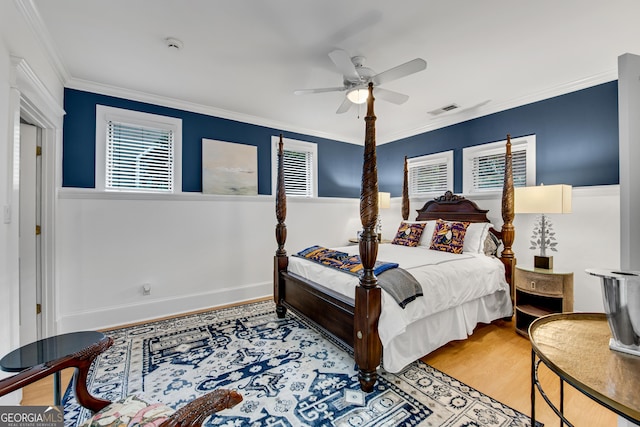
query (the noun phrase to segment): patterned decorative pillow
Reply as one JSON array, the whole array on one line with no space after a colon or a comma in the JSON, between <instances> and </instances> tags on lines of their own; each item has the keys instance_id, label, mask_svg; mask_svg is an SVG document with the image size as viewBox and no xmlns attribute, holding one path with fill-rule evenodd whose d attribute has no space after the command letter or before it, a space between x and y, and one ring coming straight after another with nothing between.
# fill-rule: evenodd
<instances>
[{"instance_id":1,"label":"patterned decorative pillow","mask_svg":"<svg viewBox=\"0 0 640 427\"><path fill-rule=\"evenodd\" d=\"M396 235L392 241L392 244L414 247L418 246L422 234L425 227L425 223L415 222L407 222L403 221L400 225Z\"/></svg>"},{"instance_id":2,"label":"patterned decorative pillow","mask_svg":"<svg viewBox=\"0 0 640 427\"><path fill-rule=\"evenodd\" d=\"M430 249L459 254L463 252L465 234L470 222L461 222L445 221L438 218L431 241Z\"/></svg>"},{"instance_id":3,"label":"patterned decorative pillow","mask_svg":"<svg viewBox=\"0 0 640 427\"><path fill-rule=\"evenodd\" d=\"M501 240L496 237L493 233L489 232L485 240L484 245L484 251L483 249L485 255L490 256L496 257L501 244Z\"/></svg>"}]
</instances>

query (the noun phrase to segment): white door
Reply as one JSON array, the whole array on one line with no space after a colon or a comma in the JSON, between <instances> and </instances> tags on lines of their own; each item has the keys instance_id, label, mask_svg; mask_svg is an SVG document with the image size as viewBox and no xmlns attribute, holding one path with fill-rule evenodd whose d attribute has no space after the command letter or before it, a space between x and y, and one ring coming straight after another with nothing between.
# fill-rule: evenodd
<instances>
[{"instance_id":1,"label":"white door","mask_svg":"<svg viewBox=\"0 0 640 427\"><path fill-rule=\"evenodd\" d=\"M39 220L40 178L39 166L40 161L37 155L38 137L38 127L21 123L20 130L20 145L19 236L19 244L20 328L20 344L23 345L35 341L40 338L41 324L40 305L41 289L40 291L39 246L40 238L36 228Z\"/></svg>"}]
</instances>

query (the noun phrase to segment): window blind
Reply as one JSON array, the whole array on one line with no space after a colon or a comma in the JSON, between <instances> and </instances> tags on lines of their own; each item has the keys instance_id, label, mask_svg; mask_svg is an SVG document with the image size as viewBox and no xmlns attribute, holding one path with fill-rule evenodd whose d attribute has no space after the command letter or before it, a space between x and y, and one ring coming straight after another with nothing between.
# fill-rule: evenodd
<instances>
[{"instance_id":1,"label":"window blind","mask_svg":"<svg viewBox=\"0 0 640 427\"><path fill-rule=\"evenodd\" d=\"M443 193L448 190L448 166L446 160L439 162L417 162L409 165L408 169L409 175L409 195L416 196L435 192L439 193Z\"/></svg>"},{"instance_id":2,"label":"window blind","mask_svg":"<svg viewBox=\"0 0 640 427\"><path fill-rule=\"evenodd\" d=\"M285 189L287 195L313 197L313 153L310 151L298 151L284 149L283 154Z\"/></svg>"},{"instance_id":3,"label":"window blind","mask_svg":"<svg viewBox=\"0 0 640 427\"><path fill-rule=\"evenodd\" d=\"M174 131L167 129L145 127L109 120L107 128L107 151L105 188L113 190L131 190L155 192L173 192L174 145Z\"/></svg>"},{"instance_id":4,"label":"window blind","mask_svg":"<svg viewBox=\"0 0 640 427\"><path fill-rule=\"evenodd\" d=\"M409 159L407 164L408 170L409 192L410 197L438 194L441 194L453 188L453 151L446 151L422 156Z\"/></svg>"},{"instance_id":5,"label":"window blind","mask_svg":"<svg viewBox=\"0 0 640 427\"><path fill-rule=\"evenodd\" d=\"M473 158L473 169L472 167L473 187L473 191L482 191L502 189L504 181L504 161L505 157L504 153L480 155ZM521 150L514 150L512 153L512 167L514 187L522 187L526 186L527 173L526 168L527 164L526 159L527 152L525 148Z\"/></svg>"}]
</instances>

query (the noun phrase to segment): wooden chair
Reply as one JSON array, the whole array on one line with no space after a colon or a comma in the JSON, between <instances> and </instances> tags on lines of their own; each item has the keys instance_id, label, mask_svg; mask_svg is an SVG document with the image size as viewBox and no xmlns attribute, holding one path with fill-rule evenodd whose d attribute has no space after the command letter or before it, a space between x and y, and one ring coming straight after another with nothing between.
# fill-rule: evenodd
<instances>
[{"instance_id":1,"label":"wooden chair","mask_svg":"<svg viewBox=\"0 0 640 427\"><path fill-rule=\"evenodd\" d=\"M98 425L103 427L108 425L107 419L112 418L114 423L121 425L128 425L129 419L141 424L151 422L162 427L193 426L200 426L208 416L223 409L230 408L242 401L242 396L235 391L223 389L213 391L192 401L175 411L165 405L148 403L135 396L131 396L116 402L105 400L91 395L87 388L87 378L90 366L97 356L114 344L112 338L106 336L98 342L76 353L68 355L48 363L34 366L9 377L0 380L0 396L10 393L52 374L67 368L74 367L75 371L73 378L73 385L76 399L79 404L95 413L91 419L86 421L85 426Z\"/></svg>"}]
</instances>

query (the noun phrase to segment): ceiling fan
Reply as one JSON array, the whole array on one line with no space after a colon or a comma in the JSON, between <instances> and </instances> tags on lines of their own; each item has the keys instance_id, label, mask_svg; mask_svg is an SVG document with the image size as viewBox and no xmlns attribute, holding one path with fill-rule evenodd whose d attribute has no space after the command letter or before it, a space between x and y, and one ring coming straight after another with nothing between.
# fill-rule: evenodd
<instances>
[{"instance_id":1,"label":"ceiling fan","mask_svg":"<svg viewBox=\"0 0 640 427\"><path fill-rule=\"evenodd\" d=\"M354 104L360 104L365 103L368 95L367 85L371 81L376 88L375 97L398 105L402 104L408 100L408 95L378 87L383 83L390 82L426 69L427 65L425 59L417 58L377 74L369 68L364 66L365 57L361 56L350 57L346 51L337 49L329 53L329 57L343 76L343 87L334 87L298 90L294 91L296 95L313 93L336 92L346 92L346 97L337 110L337 114L345 113Z\"/></svg>"}]
</instances>

